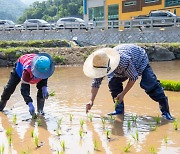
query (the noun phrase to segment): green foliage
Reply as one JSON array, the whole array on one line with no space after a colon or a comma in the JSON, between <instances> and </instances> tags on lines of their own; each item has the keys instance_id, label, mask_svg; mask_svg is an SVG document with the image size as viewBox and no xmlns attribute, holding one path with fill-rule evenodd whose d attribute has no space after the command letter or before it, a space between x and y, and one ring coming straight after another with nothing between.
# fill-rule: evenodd
<instances>
[{"instance_id":1,"label":"green foliage","mask_svg":"<svg viewBox=\"0 0 180 154\"><path fill-rule=\"evenodd\" d=\"M5 148L4 144L2 145L0 145L0 154L4 154Z\"/></svg>"},{"instance_id":2,"label":"green foliage","mask_svg":"<svg viewBox=\"0 0 180 154\"><path fill-rule=\"evenodd\" d=\"M164 80L161 80L160 82L163 87L165 90L174 91L180 91L180 81Z\"/></svg>"},{"instance_id":3,"label":"green foliage","mask_svg":"<svg viewBox=\"0 0 180 154\"><path fill-rule=\"evenodd\" d=\"M130 142L129 142L127 146L124 147L124 152L127 152L125 153L130 152L130 147L132 146Z\"/></svg>"},{"instance_id":4,"label":"green foliage","mask_svg":"<svg viewBox=\"0 0 180 154\"><path fill-rule=\"evenodd\" d=\"M32 4L28 9L26 9L22 16L18 19L18 23L22 23L27 19L34 18L43 19L47 21L53 21L53 22L58 20L59 18L67 16L82 16L83 14L83 0L69 0L68 2L64 0L46 0L48 1L39 2L37 1Z\"/></svg>"},{"instance_id":5,"label":"green foliage","mask_svg":"<svg viewBox=\"0 0 180 154\"><path fill-rule=\"evenodd\" d=\"M6 135L8 136L12 136L12 128L8 128L6 131Z\"/></svg>"},{"instance_id":6,"label":"green foliage","mask_svg":"<svg viewBox=\"0 0 180 154\"><path fill-rule=\"evenodd\" d=\"M56 63L54 64L65 64L65 58L62 56L58 55L53 55L52 57L54 62Z\"/></svg>"},{"instance_id":7,"label":"green foliage","mask_svg":"<svg viewBox=\"0 0 180 154\"><path fill-rule=\"evenodd\" d=\"M49 96L55 96L55 94L56 96L55 91L53 91L49 93Z\"/></svg>"},{"instance_id":8,"label":"green foliage","mask_svg":"<svg viewBox=\"0 0 180 154\"><path fill-rule=\"evenodd\" d=\"M63 151L64 153L65 151L65 147L66 149L65 145L65 141L61 141L60 144Z\"/></svg>"}]
</instances>

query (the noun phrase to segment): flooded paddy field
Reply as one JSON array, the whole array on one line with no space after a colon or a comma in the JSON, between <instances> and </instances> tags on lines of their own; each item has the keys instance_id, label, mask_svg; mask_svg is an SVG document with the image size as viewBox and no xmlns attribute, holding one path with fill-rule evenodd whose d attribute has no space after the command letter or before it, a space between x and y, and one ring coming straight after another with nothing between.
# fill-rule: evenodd
<instances>
[{"instance_id":1,"label":"flooded paddy field","mask_svg":"<svg viewBox=\"0 0 180 154\"><path fill-rule=\"evenodd\" d=\"M125 97L125 114L111 117L106 115L115 109L107 85L107 78L103 81L93 107L88 115L85 112L85 104L89 101L91 85L91 80L84 75L81 66L76 67L56 67L55 72L51 78L49 78L48 86L49 92L54 92L54 96L50 96L48 100L45 103L44 111L46 113L44 117L40 116L36 119L32 119L28 111L28 107L25 103L20 93L20 83L15 90L3 112L0 112L0 154L3 150L5 154L17 154L21 153L36 154L55 154L59 153L76 154L100 153L105 154L136 153L145 154L149 153L172 154L180 154L180 92L164 91L168 97L171 114L177 119L173 122L170 122L161 118L161 114L157 103L150 99L140 87L139 84L139 78L135 85ZM169 62L153 62L151 65L159 80L180 80L180 61L171 61ZM2 93L3 87L7 82L12 68L0 68L0 94ZM37 90L35 85L31 85L31 95L34 101L34 106L36 106L36 94Z\"/></svg>"}]
</instances>

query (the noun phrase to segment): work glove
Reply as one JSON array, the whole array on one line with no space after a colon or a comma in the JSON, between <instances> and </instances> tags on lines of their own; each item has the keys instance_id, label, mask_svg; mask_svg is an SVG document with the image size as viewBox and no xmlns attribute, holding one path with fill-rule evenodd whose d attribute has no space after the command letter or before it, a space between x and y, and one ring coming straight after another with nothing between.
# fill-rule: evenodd
<instances>
[{"instance_id":1,"label":"work glove","mask_svg":"<svg viewBox=\"0 0 180 154\"><path fill-rule=\"evenodd\" d=\"M44 99L48 99L49 94L46 86L43 86L42 89L42 95Z\"/></svg>"},{"instance_id":2,"label":"work glove","mask_svg":"<svg viewBox=\"0 0 180 154\"><path fill-rule=\"evenodd\" d=\"M35 109L32 103L33 102L29 102L28 104L29 108L29 111L32 116L35 114Z\"/></svg>"}]
</instances>

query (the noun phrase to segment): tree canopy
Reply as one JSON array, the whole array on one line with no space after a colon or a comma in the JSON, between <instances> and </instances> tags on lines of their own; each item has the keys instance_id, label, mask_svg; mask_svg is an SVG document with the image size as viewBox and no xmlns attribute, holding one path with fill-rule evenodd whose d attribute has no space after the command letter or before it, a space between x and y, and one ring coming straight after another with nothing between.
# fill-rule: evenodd
<instances>
[{"instance_id":1,"label":"tree canopy","mask_svg":"<svg viewBox=\"0 0 180 154\"><path fill-rule=\"evenodd\" d=\"M35 18L39 19L43 19L50 22L54 22L58 20L59 18L67 16L71 16L82 17L83 13L83 0L46 0L48 1L38 2L38 1L33 3L30 7L25 10L22 16L18 19L18 23L22 23L27 19L35 19Z\"/></svg>"}]
</instances>

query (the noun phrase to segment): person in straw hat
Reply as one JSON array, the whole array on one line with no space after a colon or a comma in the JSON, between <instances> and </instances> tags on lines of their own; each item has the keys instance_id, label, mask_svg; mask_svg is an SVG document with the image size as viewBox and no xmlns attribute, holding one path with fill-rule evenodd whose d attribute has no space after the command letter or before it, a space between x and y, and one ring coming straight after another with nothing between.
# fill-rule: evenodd
<instances>
[{"instance_id":1,"label":"person in straw hat","mask_svg":"<svg viewBox=\"0 0 180 154\"><path fill-rule=\"evenodd\" d=\"M6 105L7 101L8 101L15 90L17 85L21 82L21 93L24 99L24 100L29 107L29 111L31 115L35 115L35 109L33 105L33 101L31 97L30 96L30 84L37 84L36 86L38 90L37 93L37 110L39 114L44 115L44 111L43 111L45 99L49 98L48 97L47 83L48 79L53 73L55 68L54 63L50 55L46 53L40 53L38 54L27 54L23 55L19 58L15 64L15 66L12 71L9 80L7 84L4 88L4 90L1 96L0 103L0 112L1 110L2 112Z\"/></svg>"},{"instance_id":2,"label":"person in straw hat","mask_svg":"<svg viewBox=\"0 0 180 154\"><path fill-rule=\"evenodd\" d=\"M149 63L148 57L144 49L136 45L132 44L123 44L117 46L113 48L105 48L99 49L92 53L86 60L83 66L83 70L85 75L91 78L93 78L91 92L91 96L90 100L86 105L86 113L91 109L94 103L95 98L98 92L98 90L102 81L105 76L108 76L108 85L114 102L119 101L116 104L115 111L108 115L124 114L124 103L123 99L127 92L131 89L138 78L138 76L141 76L140 87L144 89L146 93L150 96L150 98L159 103L160 110L164 118L168 120L173 120L169 110L168 99L165 95L164 91L160 83L157 79ZM123 90L123 82L128 79L128 81L126 85Z\"/></svg>"}]
</instances>

